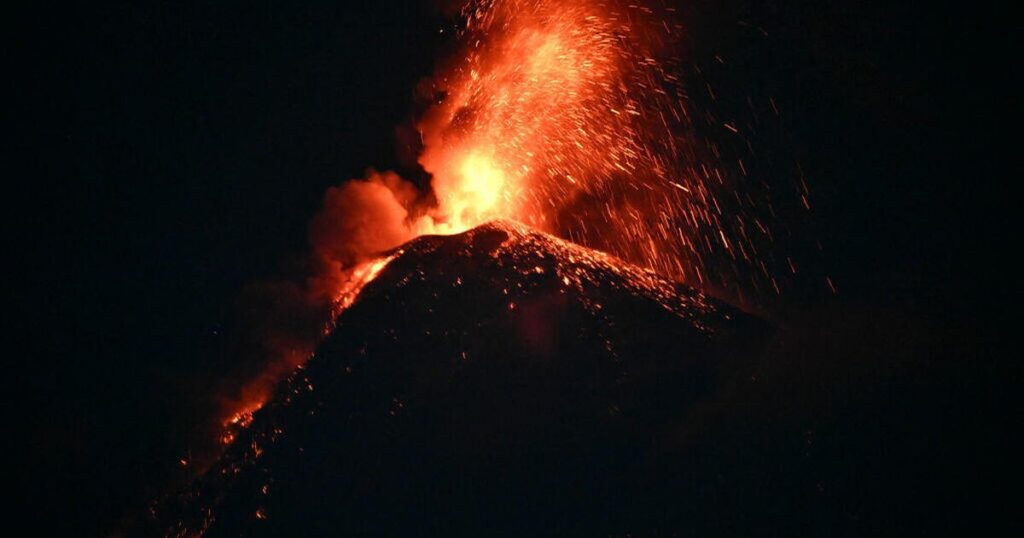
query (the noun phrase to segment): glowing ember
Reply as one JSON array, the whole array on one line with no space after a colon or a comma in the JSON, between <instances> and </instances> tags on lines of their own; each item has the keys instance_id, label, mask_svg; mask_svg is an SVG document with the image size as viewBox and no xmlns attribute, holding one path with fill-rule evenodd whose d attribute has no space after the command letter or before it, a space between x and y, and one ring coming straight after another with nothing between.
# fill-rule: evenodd
<instances>
[{"instance_id":1,"label":"glowing ember","mask_svg":"<svg viewBox=\"0 0 1024 538\"><path fill-rule=\"evenodd\" d=\"M240 430L248 427L252 422L254 413L260 409L264 403L264 398L259 399L248 403L244 409L235 413L223 422L224 429L220 437L220 443L224 445L231 444Z\"/></svg>"},{"instance_id":2,"label":"glowing ember","mask_svg":"<svg viewBox=\"0 0 1024 538\"><path fill-rule=\"evenodd\" d=\"M374 279L397 254L359 264L348 272L348 279L341 286L332 300L330 322L325 325L322 330L323 335L329 334L333 328L333 321L340 313L353 304L363 287ZM240 409L223 421L223 431L220 436L220 444L227 445L233 442L238 431L249 426L253 419L253 415L263 406L269 396L269 391L266 383L260 383L250 387ZM283 364L296 364L300 367L308 356L308 352L302 356L288 361ZM313 390L312 384L308 386L309 390Z\"/></svg>"}]
</instances>

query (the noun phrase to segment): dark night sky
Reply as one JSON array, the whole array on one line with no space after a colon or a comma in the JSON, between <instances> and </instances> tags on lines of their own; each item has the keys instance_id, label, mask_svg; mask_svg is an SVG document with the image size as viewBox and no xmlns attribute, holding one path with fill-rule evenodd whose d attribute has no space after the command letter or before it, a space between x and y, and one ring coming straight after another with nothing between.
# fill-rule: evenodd
<instances>
[{"instance_id":1,"label":"dark night sky","mask_svg":"<svg viewBox=\"0 0 1024 538\"><path fill-rule=\"evenodd\" d=\"M6 250L25 272L9 279L18 293L9 312L14 346L8 353L12 422L26 433L4 436L15 452L17 490L29 506L22 516L60 530L104 528L157 489L186 437L189 382L222 368L219 352L238 292L246 283L274 273L305 248L306 225L326 188L369 167L396 167L395 127L409 118L415 81L429 74L442 46L443 17L426 2L360 2L222 2L40 6L17 16L6 56L15 63L6 83L13 92L12 163L6 200L17 233ZM1011 250L1012 216L995 203L1013 180L996 158L1006 145L992 126L1012 105L1007 65L997 57L1009 44L979 24L982 15L934 6L866 5L862 2L719 2L700 0L683 8L684 23L691 28L692 62L703 62L718 54L730 59L729 67L708 75L727 93L772 95L783 112L782 120L758 142L762 149L801 162L812 192L812 231L826 247L820 263L841 287L839 297L795 305L806 310L844 308L926 317L986 347L1008 293L1002 254ZM753 38L749 25L766 29L768 37Z\"/></svg>"}]
</instances>

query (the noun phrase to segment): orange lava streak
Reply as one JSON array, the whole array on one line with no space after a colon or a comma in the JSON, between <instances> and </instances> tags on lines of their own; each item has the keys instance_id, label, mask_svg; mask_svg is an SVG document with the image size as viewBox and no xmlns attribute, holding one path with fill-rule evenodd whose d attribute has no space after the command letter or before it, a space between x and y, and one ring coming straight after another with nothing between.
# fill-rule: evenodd
<instances>
[{"instance_id":1,"label":"orange lava streak","mask_svg":"<svg viewBox=\"0 0 1024 538\"><path fill-rule=\"evenodd\" d=\"M379 274L396 255L391 255L360 264L351 270L350 277L338 292L333 301L332 313L331 317L332 321L343 311L353 304L359 293L365 286L376 278ZM325 327L325 334L329 332L331 327Z\"/></svg>"},{"instance_id":2,"label":"orange lava streak","mask_svg":"<svg viewBox=\"0 0 1024 538\"><path fill-rule=\"evenodd\" d=\"M343 311L352 305L364 287L376 278L379 274L396 255L390 255L359 264L347 272L348 277L340 286L332 300L330 320L322 329L322 335L326 336L333 328L333 321ZM222 445L231 445L239 431L246 428L252 422L254 414L263 407L270 395L273 383L258 383L249 386L245 392L242 401L234 404L227 418L222 420L222 429L219 440ZM295 350L293 353L301 356L289 358L281 364L287 369L287 365L302 365L312 350Z\"/></svg>"}]
</instances>

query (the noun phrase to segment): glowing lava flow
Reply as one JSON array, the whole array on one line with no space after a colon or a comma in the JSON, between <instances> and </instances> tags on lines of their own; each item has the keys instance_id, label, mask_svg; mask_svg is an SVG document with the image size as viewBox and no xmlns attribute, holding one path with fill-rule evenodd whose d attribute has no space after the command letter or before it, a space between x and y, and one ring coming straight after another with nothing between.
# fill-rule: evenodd
<instances>
[{"instance_id":1,"label":"glowing lava flow","mask_svg":"<svg viewBox=\"0 0 1024 538\"><path fill-rule=\"evenodd\" d=\"M361 290L370 282L376 278L379 274L396 255L388 255L359 265L352 270L350 279L346 282L333 301L333 306L331 312L331 320L335 319L339 314L353 304ZM331 325L324 329L325 334L330 333Z\"/></svg>"},{"instance_id":2,"label":"glowing lava flow","mask_svg":"<svg viewBox=\"0 0 1024 538\"><path fill-rule=\"evenodd\" d=\"M290 370L289 365L301 366L309 356L315 343L300 342L299 350L291 351L297 356L278 363L274 370L282 370L270 373L249 386L241 402L235 404L228 417L222 420L220 439L221 445L228 445L233 442L239 430L246 428L252 422L254 414L262 408L270 394L273 383L281 375ZM347 279L342 282L330 302L330 317L321 330L322 337L330 334L334 327L334 321L338 315L353 304L364 287L376 278L379 274L397 254L391 254L358 264L346 272Z\"/></svg>"}]
</instances>

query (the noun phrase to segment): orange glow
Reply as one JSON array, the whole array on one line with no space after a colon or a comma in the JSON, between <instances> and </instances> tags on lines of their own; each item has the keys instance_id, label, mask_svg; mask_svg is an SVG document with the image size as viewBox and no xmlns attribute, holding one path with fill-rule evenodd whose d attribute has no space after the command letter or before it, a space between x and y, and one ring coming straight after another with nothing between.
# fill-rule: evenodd
<instances>
[{"instance_id":1,"label":"orange glow","mask_svg":"<svg viewBox=\"0 0 1024 538\"><path fill-rule=\"evenodd\" d=\"M756 263L757 248L748 230L758 230L758 241L770 236L762 222L753 222L737 204L755 205L753 197L740 198L710 158L699 156L709 149L693 135L675 44L682 31L669 8L659 10L636 2L609 0L477 0L464 6L465 27L459 36L461 48L433 77L431 93L439 96L418 121L424 148L418 162L431 174L436 204L407 221L411 237L424 233L457 233L496 218L519 221L541 230L607 252L670 277L700 285L732 281L739 263Z\"/></svg>"},{"instance_id":2,"label":"orange glow","mask_svg":"<svg viewBox=\"0 0 1024 538\"><path fill-rule=\"evenodd\" d=\"M420 162L434 177L432 184L440 205L433 214L436 220L450 225L446 231L459 232L497 217L518 220L549 231L551 214L581 187L583 178L598 178L590 170L600 158L594 151L615 153L615 144L601 144L596 131L616 127L608 121L602 88L612 88L617 74L616 48L599 9L587 2L501 2L468 6L469 27L463 36L469 50L437 77L447 95L444 101L429 110L420 123L425 149Z\"/></svg>"},{"instance_id":3,"label":"orange glow","mask_svg":"<svg viewBox=\"0 0 1024 538\"><path fill-rule=\"evenodd\" d=\"M353 303L358 296L359 292L380 273L395 256L394 255L380 258L358 265L351 270L349 279L345 282L337 292L333 300L332 318L336 317ZM324 333L330 332L330 327L326 327Z\"/></svg>"},{"instance_id":4,"label":"orange glow","mask_svg":"<svg viewBox=\"0 0 1024 538\"><path fill-rule=\"evenodd\" d=\"M670 8L655 8L633 0L471 0L463 7L457 52L440 66L426 88L432 103L416 121L424 145L418 161L431 176L431 197L392 172L370 171L364 179L350 181L328 191L323 208L311 226L315 257L324 268L310 278L305 292L312 298L330 303L332 316L319 333L326 336L333 327L333 321L392 260L382 254L422 234L456 234L497 218L516 221L702 288L729 286L745 266L757 268L771 281L766 265L758 260L758 245L771 240L773 231L763 220L750 216L763 199L736 190L714 160L718 153L712 142L698 141L687 107L676 43L683 30ZM280 362L290 369L302 364L316 347L316 342L289 343ZM263 383L243 400L248 413L264 404L271 385ZM742 126L722 123L731 135L742 135ZM288 371L280 366L265 377L278 378Z\"/></svg>"},{"instance_id":5,"label":"orange glow","mask_svg":"<svg viewBox=\"0 0 1024 538\"><path fill-rule=\"evenodd\" d=\"M222 445L230 445L235 439L238 431L248 427L252 422L254 413L258 411L263 406L265 398L261 396L251 401L246 402L242 408L234 413L223 421L223 429L219 440Z\"/></svg>"},{"instance_id":6,"label":"orange glow","mask_svg":"<svg viewBox=\"0 0 1024 538\"><path fill-rule=\"evenodd\" d=\"M322 330L322 334L327 335L333 328L333 319L343 311L353 304L361 290L379 274L396 255L390 255L359 264L347 272L348 278L340 284L331 302L331 321ZM232 404L230 413L222 422L223 429L219 440L222 445L230 445L235 439L238 431L248 427L257 411L263 407L269 397L273 384L264 382L260 379L246 387L241 402ZM292 354L297 356L287 358L278 368L287 368L287 365L302 365L312 351L303 351L295 350ZM271 377L275 377L282 372L271 372ZM313 390L312 384L307 389Z\"/></svg>"}]
</instances>

